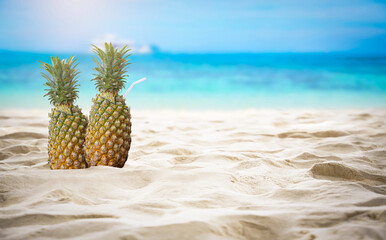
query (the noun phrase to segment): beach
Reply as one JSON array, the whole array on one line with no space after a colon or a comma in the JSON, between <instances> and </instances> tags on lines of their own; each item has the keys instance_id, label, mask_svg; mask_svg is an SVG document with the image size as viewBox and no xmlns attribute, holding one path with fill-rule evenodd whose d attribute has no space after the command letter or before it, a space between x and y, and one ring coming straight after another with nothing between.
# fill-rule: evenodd
<instances>
[{"instance_id":1,"label":"beach","mask_svg":"<svg viewBox=\"0 0 386 240\"><path fill-rule=\"evenodd\" d=\"M0 110L0 239L285 239L386 239L386 110L258 110L254 109L225 111L145 110L132 111L132 143L128 160L123 168L97 167L79 170L50 170L47 161L48 110Z\"/></svg>"}]
</instances>

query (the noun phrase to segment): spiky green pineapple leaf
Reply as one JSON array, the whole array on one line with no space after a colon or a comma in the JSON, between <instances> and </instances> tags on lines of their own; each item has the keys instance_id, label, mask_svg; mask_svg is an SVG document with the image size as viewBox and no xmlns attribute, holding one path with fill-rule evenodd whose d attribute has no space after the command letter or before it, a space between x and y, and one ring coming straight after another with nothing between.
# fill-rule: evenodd
<instances>
[{"instance_id":1,"label":"spiky green pineapple leaf","mask_svg":"<svg viewBox=\"0 0 386 240\"><path fill-rule=\"evenodd\" d=\"M96 76L94 79L97 89L101 92L111 92L115 94L119 92L124 86L125 82L126 82L124 78L129 75L124 74L127 72L127 68L130 63L128 57L132 54L128 54L130 50L126 45L120 49L114 48L112 44L105 43L105 52L101 49L94 45L92 50L99 58L99 62L97 58L93 58L93 59L97 66L93 69L98 73L92 75Z\"/></svg>"},{"instance_id":2,"label":"spiky green pineapple leaf","mask_svg":"<svg viewBox=\"0 0 386 240\"><path fill-rule=\"evenodd\" d=\"M39 61L43 70L45 70L48 74L42 72L41 76L47 80L45 84L48 88L44 90L48 92L44 96L48 96L49 102L55 106L64 104L68 105L72 105L78 96L78 89L77 79L79 72L76 68L78 64L74 64L76 60L72 55L68 60L64 59L60 60L58 56L55 57L51 57L51 64Z\"/></svg>"}]
</instances>

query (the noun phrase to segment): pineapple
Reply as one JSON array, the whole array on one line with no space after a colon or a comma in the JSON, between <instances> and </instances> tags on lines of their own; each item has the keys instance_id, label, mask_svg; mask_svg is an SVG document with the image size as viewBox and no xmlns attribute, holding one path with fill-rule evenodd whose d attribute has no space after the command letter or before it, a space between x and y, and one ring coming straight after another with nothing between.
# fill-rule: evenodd
<instances>
[{"instance_id":1,"label":"pineapple","mask_svg":"<svg viewBox=\"0 0 386 240\"><path fill-rule=\"evenodd\" d=\"M105 43L105 51L93 45L93 50L100 59L100 62L94 58L94 62L98 65L94 68L97 72L93 81L96 81L96 86L100 93L93 99L93 104L90 112L89 121L85 142L86 152L86 160L89 166L93 166L102 165L122 168L127 160L131 142L131 119L130 110L125 103L124 97L118 94L124 85L126 69L129 64L127 57L131 55L126 53L130 50L126 46L120 49L114 48L112 44Z\"/></svg>"},{"instance_id":2,"label":"pineapple","mask_svg":"<svg viewBox=\"0 0 386 240\"><path fill-rule=\"evenodd\" d=\"M87 118L82 114L81 109L73 103L77 99L78 95L77 87L79 86L76 79L79 72L76 69L77 64L73 66L75 60L73 56L68 60L61 60L57 57L51 57L52 65L42 62L41 67L50 74L42 73L42 75L47 81L44 85L48 87L47 92L44 96L48 96L50 103L54 105L49 115L50 119L49 126L49 141L48 146L49 164L52 169L73 169L86 168L87 164L85 160L84 146L87 124Z\"/></svg>"}]
</instances>

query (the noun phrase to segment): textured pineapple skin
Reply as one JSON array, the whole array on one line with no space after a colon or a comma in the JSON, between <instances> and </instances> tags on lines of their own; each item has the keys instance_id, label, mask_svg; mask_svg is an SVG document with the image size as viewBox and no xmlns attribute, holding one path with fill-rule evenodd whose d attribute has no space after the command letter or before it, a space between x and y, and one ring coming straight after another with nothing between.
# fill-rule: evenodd
<instances>
[{"instance_id":1,"label":"textured pineapple skin","mask_svg":"<svg viewBox=\"0 0 386 240\"><path fill-rule=\"evenodd\" d=\"M86 168L87 164L85 160L84 148L84 144L86 133L87 124L88 122L86 117L82 113L78 106L71 106L71 114L53 107L49 116L51 118L49 124L49 136L48 151L49 159L48 161L51 169L75 169Z\"/></svg>"},{"instance_id":2,"label":"textured pineapple skin","mask_svg":"<svg viewBox=\"0 0 386 240\"><path fill-rule=\"evenodd\" d=\"M93 100L93 105L90 112L89 121L86 137L86 160L89 166L93 166L102 165L122 168L127 160L131 142L131 118L130 111L121 95L115 96L115 99L108 99L98 94Z\"/></svg>"}]
</instances>

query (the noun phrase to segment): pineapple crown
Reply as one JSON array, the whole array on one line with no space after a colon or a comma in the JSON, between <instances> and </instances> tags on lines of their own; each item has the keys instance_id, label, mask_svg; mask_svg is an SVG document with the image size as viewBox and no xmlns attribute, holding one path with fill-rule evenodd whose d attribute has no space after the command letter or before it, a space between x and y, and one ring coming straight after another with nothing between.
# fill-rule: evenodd
<instances>
[{"instance_id":1,"label":"pineapple crown","mask_svg":"<svg viewBox=\"0 0 386 240\"><path fill-rule=\"evenodd\" d=\"M45 73L40 73L47 81L44 85L48 87L47 92L44 96L48 96L50 103L55 106L64 105L72 105L78 96L78 92L77 88L80 84L77 84L77 76L79 73L76 68L78 64L73 65L76 60L72 55L67 61L66 59L60 60L57 55L56 57L51 57L52 65L39 61L42 63L41 67L48 72L49 76Z\"/></svg>"},{"instance_id":2,"label":"pineapple crown","mask_svg":"<svg viewBox=\"0 0 386 240\"><path fill-rule=\"evenodd\" d=\"M125 82L124 78L129 75L125 75L127 67L130 63L128 58L131 54L126 54L132 49L128 49L126 45L120 49L113 47L112 43L105 43L105 51L104 51L93 44L93 52L96 53L100 60L100 61L93 57L94 62L98 65L94 68L98 73L93 75L96 77L93 79L96 83L97 89L101 92L109 92L115 95L122 89L126 81Z\"/></svg>"}]
</instances>

